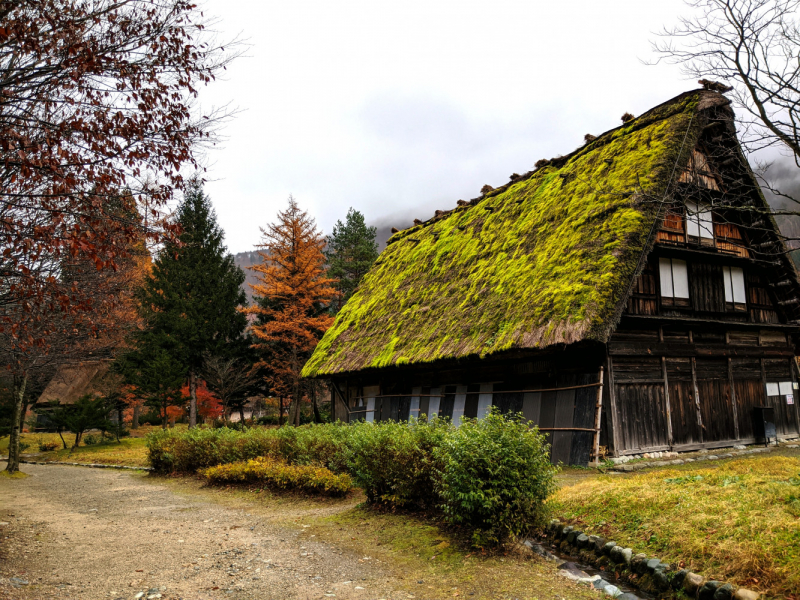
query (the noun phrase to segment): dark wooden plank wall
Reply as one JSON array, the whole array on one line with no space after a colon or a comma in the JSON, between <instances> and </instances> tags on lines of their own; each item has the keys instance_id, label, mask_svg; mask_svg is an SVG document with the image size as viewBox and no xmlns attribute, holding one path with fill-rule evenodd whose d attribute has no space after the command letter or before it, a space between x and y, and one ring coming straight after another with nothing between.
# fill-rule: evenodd
<instances>
[{"instance_id":1,"label":"dark wooden plank wall","mask_svg":"<svg viewBox=\"0 0 800 600\"><path fill-rule=\"evenodd\" d=\"M786 335L778 331L763 331L755 336L750 332L728 332L728 344L725 332L713 331L695 331L689 337L694 341L686 344L687 354L692 354L692 348L717 349L719 356L653 356L647 345L668 348L666 331L662 331L662 342L647 341L655 337L652 331L621 331L612 336L610 361L616 402L616 421L619 429L617 453L639 452L661 447L683 448L720 445L753 438L753 409L758 406L772 406L775 410L777 431L782 437L800 434L800 411L797 404L787 404L785 395L766 397L766 384L794 381L791 358L736 357L737 347L751 347L756 352L769 352L771 347L780 348L785 355L791 352ZM670 337L684 337L684 332L672 330Z\"/></svg>"}]
</instances>

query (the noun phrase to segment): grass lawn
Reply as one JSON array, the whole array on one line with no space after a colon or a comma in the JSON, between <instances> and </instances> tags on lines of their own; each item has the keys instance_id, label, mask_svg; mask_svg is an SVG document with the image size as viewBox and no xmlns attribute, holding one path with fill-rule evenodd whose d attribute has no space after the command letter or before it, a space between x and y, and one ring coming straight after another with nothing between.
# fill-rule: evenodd
<instances>
[{"instance_id":1,"label":"grass lawn","mask_svg":"<svg viewBox=\"0 0 800 600\"><path fill-rule=\"evenodd\" d=\"M132 431L130 437L122 438L120 442L112 441L106 441L100 444L88 445L83 444L73 450L74 434L67 433L63 434L68 447L65 451L61 439L57 433L24 433L21 437L22 442L28 444L28 448L23 451L23 459L29 458L39 461L56 462L60 461L88 463L113 464L131 466L148 466L145 440L145 436L151 431L158 428L150 426L143 426L136 430ZM55 451L40 452L38 445L43 442L52 442L59 445ZM0 455L7 455L9 437L0 439ZM98 432L92 432L98 437Z\"/></svg>"},{"instance_id":2,"label":"grass lawn","mask_svg":"<svg viewBox=\"0 0 800 600\"><path fill-rule=\"evenodd\" d=\"M745 457L712 462L694 463L632 474L587 477L568 482L558 490L551 502L554 515L577 525L589 533L597 534L641 552L673 562L685 561L686 567L710 578L725 580L778 597L799 598L800 578L800 451L787 449L770 456Z\"/></svg>"},{"instance_id":3,"label":"grass lawn","mask_svg":"<svg viewBox=\"0 0 800 600\"><path fill-rule=\"evenodd\" d=\"M208 487L199 478L186 476L160 477L150 475L146 478L157 485L167 485L174 491L192 496L200 495L215 502L241 510L285 527L297 530L299 534L357 554L366 560L375 561L401 579L420 598L487 598L509 600L598 600L599 595L585 586L572 582L557 574L556 565L514 550L498 555L485 555L471 548L457 534L424 515L374 510L363 505L365 498L359 489L346 498L316 498L237 487Z\"/></svg>"}]
</instances>

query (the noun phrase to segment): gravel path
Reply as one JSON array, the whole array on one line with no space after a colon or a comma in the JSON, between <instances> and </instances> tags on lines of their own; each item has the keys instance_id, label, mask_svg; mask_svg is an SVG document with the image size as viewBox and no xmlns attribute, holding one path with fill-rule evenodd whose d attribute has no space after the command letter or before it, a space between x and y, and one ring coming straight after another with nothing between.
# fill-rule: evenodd
<instances>
[{"instance_id":1,"label":"gravel path","mask_svg":"<svg viewBox=\"0 0 800 600\"><path fill-rule=\"evenodd\" d=\"M308 598L410 598L402 582L385 565L317 541L298 524L297 529L277 526L264 515L219 505L189 494L177 494L161 482L137 473L76 467L25 465L26 480L0 479L0 599L33 600L52 598L75 600L122 599L149 598L166 600Z\"/></svg>"}]
</instances>

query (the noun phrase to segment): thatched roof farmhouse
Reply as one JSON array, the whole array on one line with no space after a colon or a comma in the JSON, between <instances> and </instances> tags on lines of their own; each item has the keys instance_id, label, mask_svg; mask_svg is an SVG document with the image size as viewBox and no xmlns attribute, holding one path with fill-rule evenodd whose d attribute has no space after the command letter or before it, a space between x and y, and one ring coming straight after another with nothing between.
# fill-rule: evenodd
<instances>
[{"instance_id":1,"label":"thatched roof farmhouse","mask_svg":"<svg viewBox=\"0 0 800 600\"><path fill-rule=\"evenodd\" d=\"M346 304L304 368L303 376L329 378L336 396L338 418L400 418L437 412L458 420L463 416L478 416L491 405L522 412L552 434L554 461L587 462L595 444L605 446L612 455L671 448L688 449L755 439L751 415L755 406L773 405L779 435L797 435L799 416L790 390L796 377L791 366L800 331L800 284L763 197L737 142L730 103L719 93L699 89L681 95L594 138L569 155L537 163L536 169L411 228L395 233L351 300Z\"/></svg>"}]
</instances>

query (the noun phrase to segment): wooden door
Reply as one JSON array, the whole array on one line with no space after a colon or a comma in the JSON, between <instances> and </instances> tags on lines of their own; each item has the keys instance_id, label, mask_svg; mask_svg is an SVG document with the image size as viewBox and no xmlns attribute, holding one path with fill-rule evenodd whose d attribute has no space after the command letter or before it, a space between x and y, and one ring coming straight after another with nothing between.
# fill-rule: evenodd
<instances>
[{"instance_id":1,"label":"wooden door","mask_svg":"<svg viewBox=\"0 0 800 600\"><path fill-rule=\"evenodd\" d=\"M676 446L701 443L703 439L698 417L698 409L695 397L691 362L690 358L665 359L666 361L673 443Z\"/></svg>"},{"instance_id":2,"label":"wooden door","mask_svg":"<svg viewBox=\"0 0 800 600\"><path fill-rule=\"evenodd\" d=\"M696 358L696 374L703 428L703 439L704 443L732 440L736 440L734 409L728 371L727 358Z\"/></svg>"}]
</instances>

